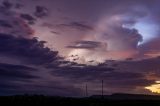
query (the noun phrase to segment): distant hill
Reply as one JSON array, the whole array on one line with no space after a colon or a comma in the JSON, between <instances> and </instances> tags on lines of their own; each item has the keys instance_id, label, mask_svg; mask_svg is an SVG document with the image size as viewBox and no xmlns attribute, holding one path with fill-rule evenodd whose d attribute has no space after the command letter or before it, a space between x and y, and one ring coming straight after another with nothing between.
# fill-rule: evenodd
<instances>
[{"instance_id":1,"label":"distant hill","mask_svg":"<svg viewBox=\"0 0 160 106\"><path fill-rule=\"evenodd\" d=\"M160 100L160 95L152 95L138 94L133 94L119 93L114 93L116 94L108 95L102 95L104 96L100 95L94 95L89 98L97 98L95 99L102 98L112 100Z\"/></svg>"}]
</instances>

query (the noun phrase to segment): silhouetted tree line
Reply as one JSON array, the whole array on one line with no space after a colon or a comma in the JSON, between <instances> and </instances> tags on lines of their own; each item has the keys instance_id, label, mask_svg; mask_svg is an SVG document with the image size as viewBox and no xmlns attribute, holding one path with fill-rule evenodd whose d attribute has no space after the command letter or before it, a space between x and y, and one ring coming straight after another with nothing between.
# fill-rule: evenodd
<instances>
[{"instance_id":1,"label":"silhouetted tree line","mask_svg":"<svg viewBox=\"0 0 160 106\"><path fill-rule=\"evenodd\" d=\"M16 96L1 96L0 99L0 105L3 106L9 105L22 106L32 106L30 105L39 106L107 106L105 105L111 106L120 105L127 106L129 105L134 106L136 105L155 106L155 105L158 106L160 105L160 97L156 96L152 96L142 95L140 96L144 96L144 98L151 98L153 97L155 99L127 99L119 99L109 98L112 97L116 97L121 98L121 95L104 96L104 98L103 99L96 96L81 98L63 97L56 96L52 97L53 96L34 95L18 95ZM132 95L125 95L126 97ZM137 96L139 98L140 95ZM124 96L123 94L122 97ZM135 96L137 95L133 95Z\"/></svg>"}]
</instances>

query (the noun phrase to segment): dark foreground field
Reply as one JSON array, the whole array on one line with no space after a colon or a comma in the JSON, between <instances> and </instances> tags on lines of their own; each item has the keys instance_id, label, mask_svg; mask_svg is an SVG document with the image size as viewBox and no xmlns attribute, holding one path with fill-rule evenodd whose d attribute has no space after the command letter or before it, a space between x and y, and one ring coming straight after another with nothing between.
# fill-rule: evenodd
<instances>
[{"instance_id":1,"label":"dark foreground field","mask_svg":"<svg viewBox=\"0 0 160 106\"><path fill-rule=\"evenodd\" d=\"M1 96L0 99L0 106L4 106L8 105L11 106L18 106L16 105L23 106L32 106L30 105L39 106L137 106L160 106L160 97L158 96L152 96L128 95L117 95L105 96L102 98L99 96L94 96L87 98L71 98L59 97L55 97L43 96L37 95L31 96L25 95L23 96Z\"/></svg>"}]
</instances>

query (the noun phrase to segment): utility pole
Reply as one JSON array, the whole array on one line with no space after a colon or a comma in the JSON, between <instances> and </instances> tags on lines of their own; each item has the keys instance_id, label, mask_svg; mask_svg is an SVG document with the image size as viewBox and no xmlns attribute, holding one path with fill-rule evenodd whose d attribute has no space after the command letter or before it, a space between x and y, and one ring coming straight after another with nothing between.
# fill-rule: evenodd
<instances>
[{"instance_id":1,"label":"utility pole","mask_svg":"<svg viewBox=\"0 0 160 106\"><path fill-rule=\"evenodd\" d=\"M103 90L103 79L102 82L102 99L104 97Z\"/></svg>"},{"instance_id":2,"label":"utility pole","mask_svg":"<svg viewBox=\"0 0 160 106\"><path fill-rule=\"evenodd\" d=\"M86 83L86 97L88 97L88 88Z\"/></svg>"}]
</instances>

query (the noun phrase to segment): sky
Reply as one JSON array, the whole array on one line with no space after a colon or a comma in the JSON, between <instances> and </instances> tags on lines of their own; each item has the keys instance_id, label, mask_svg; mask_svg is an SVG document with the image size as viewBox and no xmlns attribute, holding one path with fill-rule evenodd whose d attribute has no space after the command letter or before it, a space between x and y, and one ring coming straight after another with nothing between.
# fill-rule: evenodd
<instances>
[{"instance_id":1,"label":"sky","mask_svg":"<svg viewBox=\"0 0 160 106\"><path fill-rule=\"evenodd\" d=\"M80 0L0 0L0 95L29 94L39 94L65 96L85 96L85 87L87 84L89 95L97 95L101 94L101 82L104 81L104 94L121 93L160 94L160 21L160 13L159 0Z\"/></svg>"}]
</instances>

